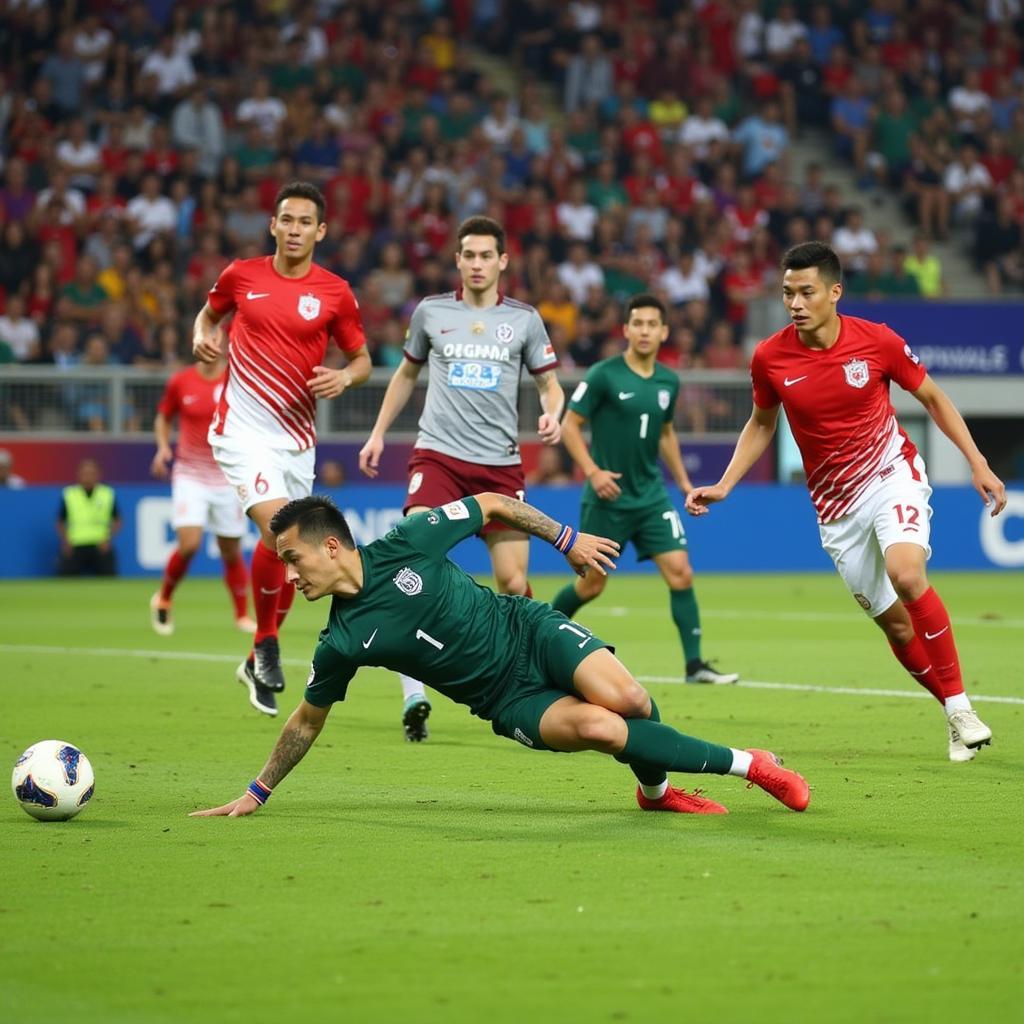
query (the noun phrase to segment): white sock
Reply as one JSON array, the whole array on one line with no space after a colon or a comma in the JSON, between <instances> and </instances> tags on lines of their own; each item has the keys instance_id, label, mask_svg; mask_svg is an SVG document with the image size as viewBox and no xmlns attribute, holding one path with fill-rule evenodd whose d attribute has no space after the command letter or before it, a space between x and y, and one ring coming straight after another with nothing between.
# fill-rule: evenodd
<instances>
[{"instance_id":1,"label":"white sock","mask_svg":"<svg viewBox=\"0 0 1024 1024\"><path fill-rule=\"evenodd\" d=\"M945 698L944 709L948 717L957 711L968 710L972 710L972 705L965 692Z\"/></svg>"},{"instance_id":2,"label":"white sock","mask_svg":"<svg viewBox=\"0 0 1024 1024\"><path fill-rule=\"evenodd\" d=\"M639 783L641 791L646 798L653 800L661 799L667 791L668 787L668 781L667 778L660 783L655 785L647 785Z\"/></svg>"},{"instance_id":3,"label":"white sock","mask_svg":"<svg viewBox=\"0 0 1024 1024\"><path fill-rule=\"evenodd\" d=\"M746 778L752 761L752 756L748 751L731 748L732 757L732 765L726 774L742 778Z\"/></svg>"},{"instance_id":4,"label":"white sock","mask_svg":"<svg viewBox=\"0 0 1024 1024\"><path fill-rule=\"evenodd\" d=\"M404 674L400 674L400 678L404 700L408 701L412 697L417 696L425 698L423 683L410 676Z\"/></svg>"}]
</instances>

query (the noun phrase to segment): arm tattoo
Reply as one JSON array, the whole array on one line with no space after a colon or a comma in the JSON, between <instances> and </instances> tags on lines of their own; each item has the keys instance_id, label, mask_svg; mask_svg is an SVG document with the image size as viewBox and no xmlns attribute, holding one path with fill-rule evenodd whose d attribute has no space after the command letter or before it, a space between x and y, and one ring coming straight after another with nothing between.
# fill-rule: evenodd
<instances>
[{"instance_id":1,"label":"arm tattoo","mask_svg":"<svg viewBox=\"0 0 1024 1024\"><path fill-rule=\"evenodd\" d=\"M318 734L300 726L289 723L282 732L266 764L259 777L272 790L307 753Z\"/></svg>"},{"instance_id":2,"label":"arm tattoo","mask_svg":"<svg viewBox=\"0 0 1024 1024\"><path fill-rule=\"evenodd\" d=\"M561 530L561 525L534 507L524 502L501 495L496 495L501 505L496 515L502 522L549 542L555 542Z\"/></svg>"},{"instance_id":3,"label":"arm tattoo","mask_svg":"<svg viewBox=\"0 0 1024 1024\"><path fill-rule=\"evenodd\" d=\"M538 390L543 393L554 383L556 383L556 375L553 370L543 372L534 376Z\"/></svg>"},{"instance_id":4,"label":"arm tattoo","mask_svg":"<svg viewBox=\"0 0 1024 1024\"><path fill-rule=\"evenodd\" d=\"M543 411L557 419L562 417L564 398L560 395L555 371L546 371L535 376L535 381L540 395ZM546 402L558 401L558 405L554 408L547 408Z\"/></svg>"}]
</instances>

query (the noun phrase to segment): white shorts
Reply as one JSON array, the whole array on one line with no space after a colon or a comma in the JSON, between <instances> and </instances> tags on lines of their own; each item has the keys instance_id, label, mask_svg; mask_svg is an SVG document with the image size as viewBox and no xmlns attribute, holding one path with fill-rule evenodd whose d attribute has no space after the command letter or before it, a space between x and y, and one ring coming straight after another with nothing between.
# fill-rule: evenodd
<instances>
[{"instance_id":1,"label":"white shorts","mask_svg":"<svg viewBox=\"0 0 1024 1024\"><path fill-rule=\"evenodd\" d=\"M831 523L818 525L823 547L830 556L844 582L864 611L873 618L889 609L898 598L886 571L884 554L894 543L912 543L922 547L930 559L930 519L933 511L928 503L932 490L929 485L922 460L917 456L912 467L920 479L915 479L910 464L898 462L895 472L851 513Z\"/></svg>"},{"instance_id":2,"label":"white shorts","mask_svg":"<svg viewBox=\"0 0 1024 1024\"><path fill-rule=\"evenodd\" d=\"M258 442L247 444L236 439L229 439L211 434L210 441L213 455L245 511L262 502L280 499L288 500L309 496L312 492L315 468L315 448L299 451L275 449Z\"/></svg>"},{"instance_id":3,"label":"white shorts","mask_svg":"<svg viewBox=\"0 0 1024 1024\"><path fill-rule=\"evenodd\" d=\"M246 517L233 488L227 485L215 486L187 477L175 476L172 483L172 526L176 529L184 527L197 527L210 530L216 537L239 538L246 532L247 524Z\"/></svg>"}]
</instances>

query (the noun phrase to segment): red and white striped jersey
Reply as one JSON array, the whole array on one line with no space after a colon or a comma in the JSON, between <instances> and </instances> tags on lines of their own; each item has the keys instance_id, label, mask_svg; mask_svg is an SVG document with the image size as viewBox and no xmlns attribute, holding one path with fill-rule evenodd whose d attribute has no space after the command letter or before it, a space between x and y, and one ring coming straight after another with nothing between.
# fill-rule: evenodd
<instances>
[{"instance_id":1,"label":"red and white striped jersey","mask_svg":"<svg viewBox=\"0 0 1024 1024\"><path fill-rule=\"evenodd\" d=\"M226 372L213 379L204 378L194 365L175 373L168 381L157 409L169 421L177 417L178 435L172 474L174 478L184 477L209 486L226 487L228 483L213 456L208 440L208 433L217 403L225 387L227 376Z\"/></svg>"},{"instance_id":2,"label":"red and white striped jersey","mask_svg":"<svg viewBox=\"0 0 1024 1024\"><path fill-rule=\"evenodd\" d=\"M791 324L757 345L751 364L754 403L765 410L782 404L803 460L807 483L820 523L828 523L848 514L893 472L893 464L904 459L916 476L912 463L918 451L897 422L889 394L890 380L911 392L919 389L927 373L904 339L885 325L842 315L837 342L828 350L811 349L800 342L795 326Z\"/></svg>"},{"instance_id":3,"label":"red and white striped jersey","mask_svg":"<svg viewBox=\"0 0 1024 1024\"><path fill-rule=\"evenodd\" d=\"M275 271L271 256L234 261L223 271L207 296L210 307L219 314L235 313L230 329L228 384L218 404L211 431L218 435L260 440L279 450L305 450L315 445L315 400L306 383L312 378L314 367L323 363L331 336L345 353L353 353L366 343L357 302L345 280L315 264L302 278L288 278Z\"/></svg>"}]
</instances>

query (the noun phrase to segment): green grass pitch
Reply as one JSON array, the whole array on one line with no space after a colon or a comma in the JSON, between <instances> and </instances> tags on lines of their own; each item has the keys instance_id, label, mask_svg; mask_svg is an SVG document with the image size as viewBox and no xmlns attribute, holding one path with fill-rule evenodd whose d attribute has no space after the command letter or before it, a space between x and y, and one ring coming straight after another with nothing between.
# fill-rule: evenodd
<instances>
[{"instance_id":1,"label":"green grass pitch","mask_svg":"<svg viewBox=\"0 0 1024 1024\"><path fill-rule=\"evenodd\" d=\"M488 726L439 697L424 746L402 742L398 680L383 672L364 673L334 712L320 741L262 812L242 821L189 819L187 812L235 798L262 765L282 723L256 715L232 673L248 639L230 629L228 600L218 580L187 580L179 592L176 635L162 640L148 629L147 581L5 582L0 587L0 749L9 767L29 743L54 737L80 744L96 768L96 799L70 823L36 824L7 795L0 804L0 1020L100 1022L521 1022L851 1022L1019 1019L1022 985L1022 802L1024 589L1018 575L948 575L934 578L953 615L966 678L975 694L1012 699L976 703L996 738L970 765L948 763L943 718L932 700L918 699L879 635L832 576L700 576L705 653L752 681L806 688L696 687L650 682L665 720L687 732L731 745L772 747L809 778L813 802L801 816L732 778L690 778L732 811L721 818L642 813L634 804L632 775L608 757L535 753L492 735ZM614 579L601 600L580 615L645 680L679 677L681 661L661 581L637 576ZM283 713L299 699L307 660L327 607L298 603L282 635L289 679ZM548 598L562 580L535 579L537 595Z\"/></svg>"}]
</instances>

